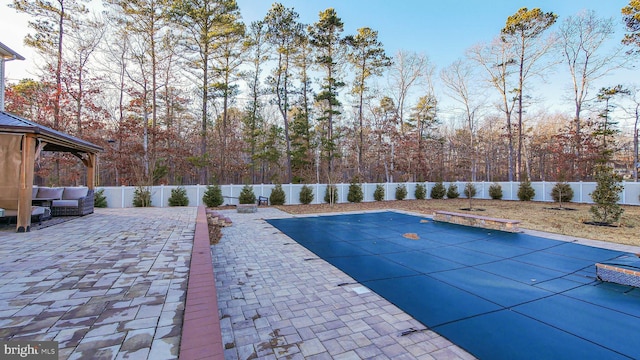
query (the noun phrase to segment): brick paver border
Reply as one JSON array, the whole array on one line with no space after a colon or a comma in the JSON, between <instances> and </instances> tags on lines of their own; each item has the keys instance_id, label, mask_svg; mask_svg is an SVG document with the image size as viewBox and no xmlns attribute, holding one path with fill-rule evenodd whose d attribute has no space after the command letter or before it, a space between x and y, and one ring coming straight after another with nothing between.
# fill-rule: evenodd
<instances>
[{"instance_id":1,"label":"brick paver border","mask_svg":"<svg viewBox=\"0 0 640 360\"><path fill-rule=\"evenodd\" d=\"M217 297L206 214L205 206L199 206L197 212L196 223L187 291L179 357L181 360L204 359L224 359L220 322L218 312Z\"/></svg>"}]
</instances>

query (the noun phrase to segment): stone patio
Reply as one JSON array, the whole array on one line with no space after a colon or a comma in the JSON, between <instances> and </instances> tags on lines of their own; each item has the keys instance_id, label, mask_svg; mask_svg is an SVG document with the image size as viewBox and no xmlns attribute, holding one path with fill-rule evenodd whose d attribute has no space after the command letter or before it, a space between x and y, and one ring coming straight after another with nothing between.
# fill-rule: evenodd
<instances>
[{"instance_id":1,"label":"stone patio","mask_svg":"<svg viewBox=\"0 0 640 360\"><path fill-rule=\"evenodd\" d=\"M261 207L256 214L238 214L233 211L220 211L233 220L233 227L223 228L223 236L219 244L212 246L223 341L226 359L469 359L473 357L434 332L426 330L424 326L386 300L357 283L351 278L266 223L263 219L291 216L275 209Z\"/></svg>"},{"instance_id":2,"label":"stone patio","mask_svg":"<svg viewBox=\"0 0 640 360\"><path fill-rule=\"evenodd\" d=\"M19 234L9 231L0 232L0 340L52 340L60 342L60 359L178 359L180 347L197 211L196 207L176 208L97 209L95 213L40 230ZM225 359L474 359L472 356L430 330L396 307L313 254L265 222L264 219L292 216L272 208L260 207L257 213L240 214L233 210L219 211L233 220L233 226L224 229L221 243L211 246L219 312L210 315L220 319ZM580 239L571 239L556 235L550 237L636 253L639 248Z\"/></svg>"},{"instance_id":3,"label":"stone patio","mask_svg":"<svg viewBox=\"0 0 640 360\"><path fill-rule=\"evenodd\" d=\"M144 209L98 209L95 214L79 218L41 230L18 234L11 231L0 231L0 340L53 340L59 342L59 359L176 359L178 354L195 222L196 208L148 208Z\"/></svg>"}]
</instances>

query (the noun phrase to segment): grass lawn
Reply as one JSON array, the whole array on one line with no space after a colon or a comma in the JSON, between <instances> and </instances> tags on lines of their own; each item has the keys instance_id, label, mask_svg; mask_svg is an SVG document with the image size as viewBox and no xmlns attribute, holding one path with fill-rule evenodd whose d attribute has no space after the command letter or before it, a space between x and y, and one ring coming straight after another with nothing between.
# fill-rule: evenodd
<instances>
[{"instance_id":1,"label":"grass lawn","mask_svg":"<svg viewBox=\"0 0 640 360\"><path fill-rule=\"evenodd\" d=\"M589 204L566 203L562 206L572 210L556 210L558 203L485 200L477 200L473 199L473 208L484 210L471 212L477 215L517 220L521 221L520 227L528 229L543 231L577 237L640 246L640 206L623 206L625 211L619 223L614 227L607 227L584 224L585 221L592 221ZM468 199L430 200L412 200L335 204L287 205L275 207L292 214L302 214L394 209L402 210L431 215L436 210L443 210L459 212L466 212L461 209L470 207Z\"/></svg>"}]
</instances>

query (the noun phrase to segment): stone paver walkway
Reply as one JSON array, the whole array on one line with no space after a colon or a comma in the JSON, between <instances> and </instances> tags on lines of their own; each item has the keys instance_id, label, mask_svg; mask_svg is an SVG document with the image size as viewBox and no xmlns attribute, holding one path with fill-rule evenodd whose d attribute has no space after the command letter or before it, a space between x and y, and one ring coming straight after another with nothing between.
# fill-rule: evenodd
<instances>
[{"instance_id":1,"label":"stone paver walkway","mask_svg":"<svg viewBox=\"0 0 640 360\"><path fill-rule=\"evenodd\" d=\"M265 222L262 218L289 217L273 208L260 208L256 214L238 214L232 211L222 212L233 220L233 226L224 229L220 244L212 245L223 341L226 359L469 359L473 357L434 332L424 329L423 325L381 297L358 284L353 284L353 279L321 259Z\"/></svg>"},{"instance_id":2,"label":"stone paver walkway","mask_svg":"<svg viewBox=\"0 0 640 360\"><path fill-rule=\"evenodd\" d=\"M178 359L197 208L96 209L96 213L44 229L21 234L0 230L0 340L52 340L60 342L60 359ZM291 217L273 208L261 208L256 214L238 214L234 211L222 211L233 220L233 226L224 229L221 243L211 247L217 288L219 313L210 315L220 318L225 359L474 359L471 355L429 330L398 308L361 285L266 223L263 218ZM634 253L640 248L580 240L589 245L611 247ZM575 241L558 235L560 239Z\"/></svg>"},{"instance_id":3,"label":"stone paver walkway","mask_svg":"<svg viewBox=\"0 0 640 360\"><path fill-rule=\"evenodd\" d=\"M59 359L176 359L178 356L186 290L195 224L196 207L184 208L108 209L97 209L96 213L44 229L21 234L6 231L0 232L0 340L53 340L59 342Z\"/></svg>"}]
</instances>

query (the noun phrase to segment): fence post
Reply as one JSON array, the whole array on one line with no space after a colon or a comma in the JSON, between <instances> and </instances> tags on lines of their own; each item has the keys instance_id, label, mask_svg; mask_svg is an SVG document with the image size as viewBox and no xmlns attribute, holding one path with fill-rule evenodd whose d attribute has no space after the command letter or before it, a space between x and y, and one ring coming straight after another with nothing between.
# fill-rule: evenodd
<instances>
[{"instance_id":1,"label":"fence post","mask_svg":"<svg viewBox=\"0 0 640 360\"><path fill-rule=\"evenodd\" d=\"M583 184L581 180L579 185L580 197L580 202L584 202L583 195Z\"/></svg>"},{"instance_id":2,"label":"fence post","mask_svg":"<svg viewBox=\"0 0 640 360\"><path fill-rule=\"evenodd\" d=\"M289 201L290 205L292 203L293 195L292 191L293 187L291 183L288 184L289 188Z\"/></svg>"}]
</instances>

